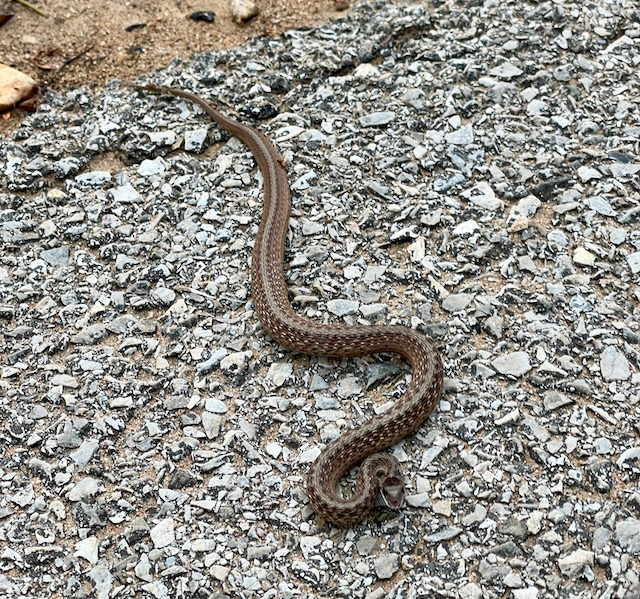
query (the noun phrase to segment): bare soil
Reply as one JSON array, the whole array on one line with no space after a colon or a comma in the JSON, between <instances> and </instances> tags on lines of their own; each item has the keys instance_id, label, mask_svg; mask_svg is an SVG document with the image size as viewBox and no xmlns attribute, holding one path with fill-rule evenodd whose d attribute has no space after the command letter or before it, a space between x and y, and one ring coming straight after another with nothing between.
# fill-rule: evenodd
<instances>
[{"instance_id":1,"label":"bare soil","mask_svg":"<svg viewBox=\"0 0 640 599\"><path fill-rule=\"evenodd\" d=\"M112 79L129 82L137 76L163 67L174 57L187 58L195 53L236 46L250 38L261 35L273 36L292 28L315 25L344 14L337 11L335 0L256 0L261 14L242 26L232 20L229 0L30 0L48 14L43 17L15 2L8 3L16 14L0 30L0 61L30 75L40 84L42 90L54 89L59 91L74 86L99 86ZM23 118L19 109L1 116L0 134L10 131ZM193 20L190 16L197 11L211 11L216 15L213 23Z\"/></svg>"}]
</instances>

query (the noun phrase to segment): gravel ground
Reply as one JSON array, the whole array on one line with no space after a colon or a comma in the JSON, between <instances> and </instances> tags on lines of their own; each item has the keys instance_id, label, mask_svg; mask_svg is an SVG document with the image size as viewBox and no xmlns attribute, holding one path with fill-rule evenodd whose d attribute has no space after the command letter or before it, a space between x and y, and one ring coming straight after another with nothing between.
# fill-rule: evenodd
<instances>
[{"instance_id":1,"label":"gravel ground","mask_svg":"<svg viewBox=\"0 0 640 599\"><path fill-rule=\"evenodd\" d=\"M148 79L190 89L235 106L238 119L255 124L276 142L287 163L294 196L286 269L297 311L324 321L403 323L429 333L444 354L448 379L440 406L419 433L392 449L407 470L408 504L399 514L378 508L359 526L340 531L315 518L304 493L304 474L324 443L401 395L411 373L393 357L338 362L296 355L277 346L260 330L249 295L249 256L261 208L260 176L247 149L223 133L187 101L143 95L115 82L103 90L75 90L53 95L0 148L1 179L0 210L0 405L3 418L0 516L0 597L293 597L614 598L640 598L640 231L640 84L640 12L631 0L486 2L433 5L359 4L347 19L172 64Z\"/></svg>"}]
</instances>

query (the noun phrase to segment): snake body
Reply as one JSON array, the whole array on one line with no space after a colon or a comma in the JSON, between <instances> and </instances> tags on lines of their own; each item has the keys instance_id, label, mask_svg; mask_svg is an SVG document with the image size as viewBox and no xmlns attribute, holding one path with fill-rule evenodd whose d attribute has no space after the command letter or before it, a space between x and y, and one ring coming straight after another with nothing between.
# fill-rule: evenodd
<instances>
[{"instance_id":1,"label":"snake body","mask_svg":"<svg viewBox=\"0 0 640 599\"><path fill-rule=\"evenodd\" d=\"M392 455L379 453L419 428L439 400L443 379L442 360L432 344L423 334L403 326L362 326L321 324L296 314L290 304L284 274L283 259L291 205L290 191L283 159L268 139L261 133L224 115L198 96L182 90L152 85L138 87L147 91L183 97L199 105L217 124L244 143L254 156L264 178L264 203L261 221L253 249L251 269L251 286L256 313L263 327L274 340L289 349L306 354L339 358L362 356L385 352L397 353L405 357L412 368L412 379L405 394L389 409L346 432L329 443L311 466L307 479L307 491L312 508L327 521L342 526L353 524L364 516L380 493L388 506L397 509L402 505L404 484L398 461ZM353 494L346 499L337 493L338 481L361 461Z\"/></svg>"}]
</instances>

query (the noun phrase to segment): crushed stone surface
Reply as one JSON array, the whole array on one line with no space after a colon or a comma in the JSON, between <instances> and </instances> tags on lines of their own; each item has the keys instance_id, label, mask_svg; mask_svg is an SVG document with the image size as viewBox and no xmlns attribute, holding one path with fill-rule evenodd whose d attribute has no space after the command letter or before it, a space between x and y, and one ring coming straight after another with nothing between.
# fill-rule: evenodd
<instances>
[{"instance_id":1,"label":"crushed stone surface","mask_svg":"<svg viewBox=\"0 0 640 599\"><path fill-rule=\"evenodd\" d=\"M272 139L286 161L294 201L284 266L296 312L324 322L404 324L429 334L443 354L447 376L441 404L418 432L390 450L404 464L407 504L397 513L378 506L360 525L336 530L315 516L305 494L305 474L325 443L401 398L411 375L403 363L388 356L338 361L290 353L266 337L256 318L250 293L249 260L262 206L262 179L249 152L187 101L144 94L120 83L48 94L38 110L0 144L0 596L9 597L405 598L409 597L632 598L640 596L640 109L640 19L636 3L625 0L399 4L383 2L357 4L345 19L173 63L141 79L193 90Z\"/></svg>"}]
</instances>

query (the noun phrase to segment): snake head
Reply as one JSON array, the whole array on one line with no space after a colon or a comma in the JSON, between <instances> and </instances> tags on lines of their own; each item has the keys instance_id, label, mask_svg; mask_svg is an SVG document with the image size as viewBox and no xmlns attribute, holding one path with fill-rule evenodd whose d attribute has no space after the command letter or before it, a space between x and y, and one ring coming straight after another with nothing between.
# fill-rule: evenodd
<instances>
[{"instance_id":1,"label":"snake head","mask_svg":"<svg viewBox=\"0 0 640 599\"><path fill-rule=\"evenodd\" d=\"M402 474L398 471L396 471L391 473L383 480L380 488L380 492L384 502L391 509L397 510L402 507L404 499L404 483Z\"/></svg>"}]
</instances>

